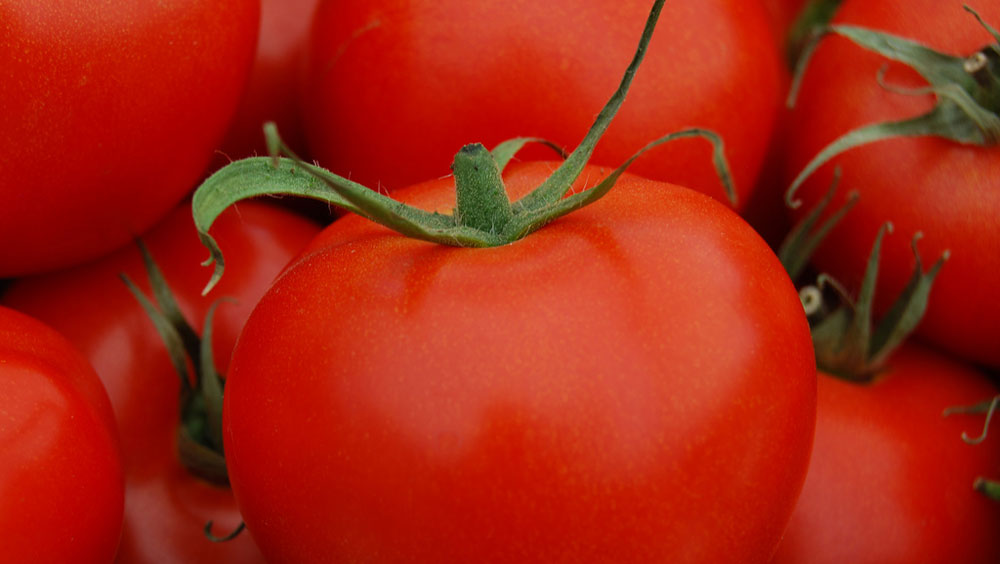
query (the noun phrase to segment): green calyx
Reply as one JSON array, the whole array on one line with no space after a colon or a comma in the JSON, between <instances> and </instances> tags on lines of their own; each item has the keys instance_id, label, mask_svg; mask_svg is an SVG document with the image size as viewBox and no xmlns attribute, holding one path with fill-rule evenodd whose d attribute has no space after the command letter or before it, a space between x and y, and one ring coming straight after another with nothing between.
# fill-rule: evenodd
<instances>
[{"instance_id":1,"label":"green calyx","mask_svg":"<svg viewBox=\"0 0 1000 564\"><path fill-rule=\"evenodd\" d=\"M568 192L590 158L597 144L621 106L644 56L665 0L656 0L650 12L637 49L616 91L603 108L580 144L567 155L551 142L535 138L517 138L502 143L490 151L480 144L465 145L456 155L452 166L456 187L456 207L452 214L432 213L402 203L298 158L281 140L272 123L264 126L272 158L257 157L234 162L209 177L195 192L192 204L194 221L202 241L212 254L204 265L215 264L215 270L205 290L206 294L217 283L224 269L224 260L220 249L208 232L215 219L228 207L241 200L263 195L296 195L320 200L370 219L411 238L452 246L489 247L512 243L560 217L596 201L605 195L634 160L653 147L679 138L697 136L707 139L713 146L713 161L730 201L735 203L735 193L721 138L712 131L696 128L675 132L650 142L595 186L568 196ZM558 150L565 160L543 183L518 201L510 202L502 178L502 172L509 161L525 144L534 142L545 144Z\"/></svg>"},{"instance_id":2,"label":"green calyx","mask_svg":"<svg viewBox=\"0 0 1000 564\"><path fill-rule=\"evenodd\" d=\"M882 70L877 78L883 87L902 94L922 95L932 93L938 98L934 108L925 114L899 121L877 123L850 131L828 145L810 161L793 181L786 194L786 202L792 207L797 207L802 203L795 198L795 193L804 181L821 166L840 153L867 144L892 138L934 136L969 145L992 146L1000 143L1000 33L988 24L973 10L966 5L967 9L993 38L993 42L971 56L957 56L941 53L908 39L860 27L845 25L827 25L803 51L789 95L789 106L794 105L800 83L812 53L825 34L832 33L845 37L862 47L909 66L920 74L929 84L929 88L906 91L892 88L884 83Z\"/></svg>"},{"instance_id":3,"label":"green calyx","mask_svg":"<svg viewBox=\"0 0 1000 564\"><path fill-rule=\"evenodd\" d=\"M217 300L210 307L205 317L203 334L200 338L183 316L165 279L146 246L138 240L154 299L149 299L127 275L122 274L121 278L148 315L164 343L171 361L178 375L181 389L179 394L180 422L177 435L178 454L183 465L193 474L211 483L228 484L228 477L223 450L222 417L223 381L215 368L211 345L212 325L215 310L221 300Z\"/></svg>"},{"instance_id":4,"label":"green calyx","mask_svg":"<svg viewBox=\"0 0 1000 564\"><path fill-rule=\"evenodd\" d=\"M814 283L800 287L800 296L809 319L818 369L851 381L868 381L883 368L887 358L917 326L924 315L934 279L951 254L947 251L925 272L917 246L922 234L915 233L911 244L916 263L914 271L908 283L887 312L876 324L873 318L874 298L883 237L893 229L888 221L880 229L873 244L858 295L854 299L843 286L826 274L819 274ZM857 193L851 193L843 206L817 227L818 220L834 194L839 178L839 169L827 194L789 235L777 253L793 280L801 275L812 253L824 237L858 200Z\"/></svg>"}]
</instances>

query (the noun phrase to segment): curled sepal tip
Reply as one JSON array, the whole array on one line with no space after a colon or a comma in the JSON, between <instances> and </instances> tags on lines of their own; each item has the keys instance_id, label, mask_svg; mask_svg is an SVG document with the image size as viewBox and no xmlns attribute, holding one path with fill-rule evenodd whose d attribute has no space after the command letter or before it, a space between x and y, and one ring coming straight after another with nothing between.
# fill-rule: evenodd
<instances>
[{"instance_id":1,"label":"curled sepal tip","mask_svg":"<svg viewBox=\"0 0 1000 564\"><path fill-rule=\"evenodd\" d=\"M826 146L808 163L793 181L786 193L786 203L794 209L802 204L794 195L803 182L824 164L843 152L865 145L892 138L934 136L967 145L990 146L1000 143L1000 64L1000 44L990 44L971 57L941 53L909 39L861 27L846 25L831 25L824 28L804 50L789 92L788 105L794 105L804 73L812 54L823 37L831 33L845 37L861 47L908 66L920 74L930 85L928 89L911 92L889 89L897 93L920 95L931 92L937 99L935 106L925 114L902 120L871 124L848 132ZM998 42L996 30L990 27L970 8L966 7ZM885 86L880 78L883 71L875 79ZM982 64L969 64L978 60Z\"/></svg>"},{"instance_id":2,"label":"curled sepal tip","mask_svg":"<svg viewBox=\"0 0 1000 564\"><path fill-rule=\"evenodd\" d=\"M820 275L818 283L821 289L830 288L837 297L838 305L830 308L831 313L814 325L812 331L818 367L826 371L850 380L868 380L883 367L888 357L918 325L924 314L934 280L949 256L947 250L925 273L917 246L921 233L914 234L911 244L916 264L909 282L877 324L873 324L873 304L883 237L891 231L891 223L886 223L880 229L872 248L857 298L853 300L846 290L826 275Z\"/></svg>"},{"instance_id":3,"label":"curled sepal tip","mask_svg":"<svg viewBox=\"0 0 1000 564\"><path fill-rule=\"evenodd\" d=\"M238 537L246 528L245 522L241 521L237 527L231 532L224 536L220 537L213 534L212 530L214 526L214 522L210 520L205 525L203 531L206 538L212 542L217 543L229 542Z\"/></svg>"},{"instance_id":4,"label":"curled sepal tip","mask_svg":"<svg viewBox=\"0 0 1000 564\"><path fill-rule=\"evenodd\" d=\"M859 197L856 191L850 192L844 204L830 215L823 223L817 225L824 211L832 200L840 182L841 170L838 166L834 172L834 176L829 188L824 196L810 212L792 228L780 246L777 255L791 278L795 280L799 277L808 264L811 257L821 242L825 239L827 235L856 203Z\"/></svg>"}]
</instances>

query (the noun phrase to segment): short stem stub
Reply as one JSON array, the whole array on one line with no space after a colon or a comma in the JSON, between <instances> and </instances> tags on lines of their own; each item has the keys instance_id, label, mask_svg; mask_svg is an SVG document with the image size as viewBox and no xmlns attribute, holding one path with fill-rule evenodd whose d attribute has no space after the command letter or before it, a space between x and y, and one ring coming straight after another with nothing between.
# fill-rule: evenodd
<instances>
[{"instance_id":1,"label":"short stem stub","mask_svg":"<svg viewBox=\"0 0 1000 564\"><path fill-rule=\"evenodd\" d=\"M454 214L456 223L490 234L496 235L502 232L513 216L511 205L496 161L493 156L482 144L475 143L464 146L455 156L452 167L455 181L457 205Z\"/></svg>"}]
</instances>

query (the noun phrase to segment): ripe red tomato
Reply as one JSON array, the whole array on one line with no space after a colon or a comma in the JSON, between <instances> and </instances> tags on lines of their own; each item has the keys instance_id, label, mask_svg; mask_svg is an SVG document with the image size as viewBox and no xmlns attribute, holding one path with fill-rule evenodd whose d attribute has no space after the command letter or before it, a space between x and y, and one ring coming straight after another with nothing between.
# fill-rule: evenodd
<instances>
[{"instance_id":1,"label":"ripe red tomato","mask_svg":"<svg viewBox=\"0 0 1000 564\"><path fill-rule=\"evenodd\" d=\"M302 68L304 51L313 13L319 0L262 0L260 30L256 56L242 100L220 150L224 156L233 159L256 155L268 155L261 126L267 121L275 122L284 140L301 155L306 154L305 137L296 93Z\"/></svg>"},{"instance_id":2,"label":"ripe red tomato","mask_svg":"<svg viewBox=\"0 0 1000 564\"><path fill-rule=\"evenodd\" d=\"M778 542L798 493L811 448L816 369L807 324L793 286L772 252L745 222L714 200L690 190L625 174L606 197L511 244L481 249L448 247L405 238L354 215L334 222L276 282L251 314L233 353L225 397L224 438L233 490L249 530L267 558L277 561L545 562L640 561L766 562ZM441 179L396 192L397 198L424 209L450 210L454 203L453 179ZM521 196L552 173L554 162L511 164L504 176L511 197ZM595 183L610 171L589 165L580 177Z\"/></svg>"},{"instance_id":3,"label":"ripe red tomato","mask_svg":"<svg viewBox=\"0 0 1000 564\"><path fill-rule=\"evenodd\" d=\"M303 100L310 151L320 165L364 185L392 190L427 179L445 176L454 153L467 142L481 142L489 148L506 139L525 135L547 138L566 147L574 147L594 121L594 113L614 90L636 47L636 35L649 11L648 1L465 2L460 0L351 2L331 0L319 4L311 36ZM741 203L747 201L765 154L782 94L780 60L762 4L736 0L667 3L647 56L622 108L597 148L591 163L617 166L648 141L687 127L711 128L723 137ZM637 174L694 188L726 200L703 140L686 139L652 151L629 168Z\"/></svg>"},{"instance_id":4,"label":"ripe red tomato","mask_svg":"<svg viewBox=\"0 0 1000 564\"><path fill-rule=\"evenodd\" d=\"M857 190L861 196L854 210L832 231L813 259L816 265L853 289L859 285L871 243L883 221L892 221L901 236L885 241L876 302L882 312L906 284L915 264L908 240L917 230L926 234L920 245L926 256L937 256L949 248L952 258L935 283L934 294L917 334L974 361L1000 367L1000 304L994 280L1000 265L1000 228L1000 150L968 146L932 137L909 137L883 141L848 150L823 167L796 194L804 201L801 210L809 210L826 192L835 165L844 171L838 195L830 209L837 209L849 190ZM879 86L876 76L886 59L837 36L829 36L820 44L807 69L790 124L787 158L789 181L826 145L846 132L867 124L917 116L930 110L935 100L931 95L902 94ZM905 2L846 1L840 7L834 21L868 27L921 41L939 51L968 56L993 40L958 1L916 0ZM926 86L916 73L895 63L889 65L886 82L906 88ZM987 22L1000 25L1000 2L980 2L975 7Z\"/></svg>"},{"instance_id":5,"label":"ripe red tomato","mask_svg":"<svg viewBox=\"0 0 1000 564\"><path fill-rule=\"evenodd\" d=\"M974 478L1000 469L1000 450L996 436L977 446L968 445L959 438L964 431L975 437L983 424L983 416L942 416L945 408L974 404L997 393L996 389L982 374L950 358L915 345L905 345L894 354L888 369L868 385L856 384L821 373L819 378L816 436L809 472L797 507L773 562L777 564L796 563L936 562L989 563L1000 562L1000 506L973 490Z\"/></svg>"},{"instance_id":6,"label":"ripe red tomato","mask_svg":"<svg viewBox=\"0 0 1000 564\"><path fill-rule=\"evenodd\" d=\"M124 499L122 464L115 424L107 395L92 367L64 337L40 322L8 308L0 307L0 562L112 562L121 536Z\"/></svg>"},{"instance_id":7,"label":"ripe red tomato","mask_svg":"<svg viewBox=\"0 0 1000 564\"><path fill-rule=\"evenodd\" d=\"M123 271L149 294L147 278L139 250L133 244L99 260L61 272L24 278L13 283L3 298L3 303L34 315L59 329L88 356L108 390L122 436L127 485L125 525L118 562L205 562L261 562L261 555L246 533L227 543L215 544L206 539L201 530L209 519L217 524L214 532L220 536L234 529L241 521L230 490L192 476L178 460L177 447L179 379L149 318L118 277ZM226 240L231 264L216 296L233 296L238 302L220 304L212 326L216 365L224 373L237 334L253 306L280 270L317 231L318 227L285 210L250 201L226 212L213 231ZM200 296L205 271L198 263L207 256L193 228L189 206L180 206L143 238L163 273L187 319L198 330L211 300Z\"/></svg>"},{"instance_id":8,"label":"ripe red tomato","mask_svg":"<svg viewBox=\"0 0 1000 564\"><path fill-rule=\"evenodd\" d=\"M157 222L190 191L208 164L238 103L253 55L259 16L258 0L200 0L180 2L145 0L116 0L100 3L77 1L55 3L16 0L0 3L0 129L0 196L0 240L19 242L0 247L0 277L18 276L76 264L121 246Z\"/></svg>"}]
</instances>

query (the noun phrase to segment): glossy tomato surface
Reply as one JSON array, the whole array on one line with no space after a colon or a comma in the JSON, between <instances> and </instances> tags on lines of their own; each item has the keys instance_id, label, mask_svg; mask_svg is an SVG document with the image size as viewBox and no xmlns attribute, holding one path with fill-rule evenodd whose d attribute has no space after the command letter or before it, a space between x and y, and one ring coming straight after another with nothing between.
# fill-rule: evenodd
<instances>
[{"instance_id":1,"label":"glossy tomato surface","mask_svg":"<svg viewBox=\"0 0 1000 564\"><path fill-rule=\"evenodd\" d=\"M710 197L682 188L625 174L606 198L509 245L480 249L446 247L407 239L355 216L338 220L277 280L252 313L234 351L225 398L225 443L233 489L246 524L267 558L274 561L457 562L767 562L797 498L811 446L815 400L815 368L807 323L793 286L767 246L740 218ZM455 199L450 177L399 191L397 196L424 209L449 210ZM504 178L515 197L540 183L557 164L537 161L510 167ZM609 171L588 166L581 175L590 186Z\"/></svg>"},{"instance_id":2,"label":"glossy tomato surface","mask_svg":"<svg viewBox=\"0 0 1000 564\"><path fill-rule=\"evenodd\" d=\"M5 307L0 307L0 562L110 562L114 556L121 536L124 499L124 482L117 434L108 396L87 360L61 335L39 321Z\"/></svg>"},{"instance_id":3,"label":"glossy tomato surface","mask_svg":"<svg viewBox=\"0 0 1000 564\"><path fill-rule=\"evenodd\" d=\"M260 562L262 557L246 533L227 543L215 544L206 539L201 530L209 519L216 523L215 534L222 536L241 522L230 490L192 476L178 459L176 443L180 384L162 341L148 317L118 277L123 272L151 295L139 248L131 245L101 259L66 271L19 279L3 295L4 304L32 314L58 328L89 357L108 390L122 437L127 482L126 515L119 562L183 562L187 563ZM317 233L319 227L287 211L259 203L244 203L222 215L212 234L226 243L228 272L213 296L204 299L200 294L207 276L200 262L208 255L198 240L188 205L180 206L143 238L162 271L188 321L199 331L209 304L220 295L237 300L220 304L215 316L213 346L216 365L224 374L236 336L253 306L285 264Z\"/></svg>"},{"instance_id":4,"label":"glossy tomato surface","mask_svg":"<svg viewBox=\"0 0 1000 564\"><path fill-rule=\"evenodd\" d=\"M979 445L968 445L961 438L963 431L976 438L984 424L983 415L941 415L946 408L976 404L997 394L997 389L984 375L955 360L914 344L902 347L890 361L890 368L869 385L854 384L820 373L815 443L805 487L773 563L838 563L937 562L992 563L1000 561L1000 506L972 489L974 478L995 473L1000 466L1000 449L995 435Z\"/></svg>"},{"instance_id":5,"label":"glossy tomato surface","mask_svg":"<svg viewBox=\"0 0 1000 564\"><path fill-rule=\"evenodd\" d=\"M156 0L110 0L99 3L77 0L58 3L12 0L0 3L0 168L0 241L19 241L0 248L0 277L18 276L65 267L109 252L149 229L191 190L209 162L235 110L252 61L259 19L258 0L194 0L167 2Z\"/></svg>"},{"instance_id":6,"label":"glossy tomato surface","mask_svg":"<svg viewBox=\"0 0 1000 564\"><path fill-rule=\"evenodd\" d=\"M934 258L950 248L951 258L936 280L933 297L917 334L973 361L1000 367L1000 300L994 283L1000 264L1000 152L996 147L979 148L927 137L894 139L859 147L837 157L813 176L799 193L806 211L826 192L835 165L844 171L837 200L841 201L851 189L860 192L859 202L818 249L814 261L819 269L828 272L851 288L859 287L872 240L883 222L891 220L900 236L889 239L884 243L876 301L883 312L906 284L915 266L909 240L914 233L922 230L921 255ZM913 117L930 110L934 103L933 95L905 95L878 85L877 73L886 60L839 37L829 36L820 45L807 70L789 128L786 172L789 181L827 144L848 131L870 123ZM916 39L939 51L969 56L993 39L962 6L962 1L923 0L876 2L846 0L839 9L834 22L864 26ZM926 86L914 72L896 64L889 64L885 82L905 89ZM987 22L1000 26L1000 3L981 2L974 6ZM829 209L840 207L836 199Z\"/></svg>"},{"instance_id":7,"label":"glossy tomato surface","mask_svg":"<svg viewBox=\"0 0 1000 564\"><path fill-rule=\"evenodd\" d=\"M453 154L466 143L481 142L489 148L509 138L523 136L544 137L570 149L578 144L618 84L633 55L652 3L638 0L470 2L458 0L380 0L372 2L329 0L320 3L312 31L303 100L310 151L322 166L370 187L391 190L428 179L446 176ZM762 4L737 0L705 0L697 2L669 2L664 8L645 59L625 103L596 150L593 162L615 167L651 140L686 127L712 128L724 138L741 203L746 201L761 166L780 100L780 61ZM726 200L708 155L711 147L702 139L686 139L655 149L631 168L638 174L687 186ZM551 158L551 153L539 152L529 156Z\"/></svg>"}]
</instances>

